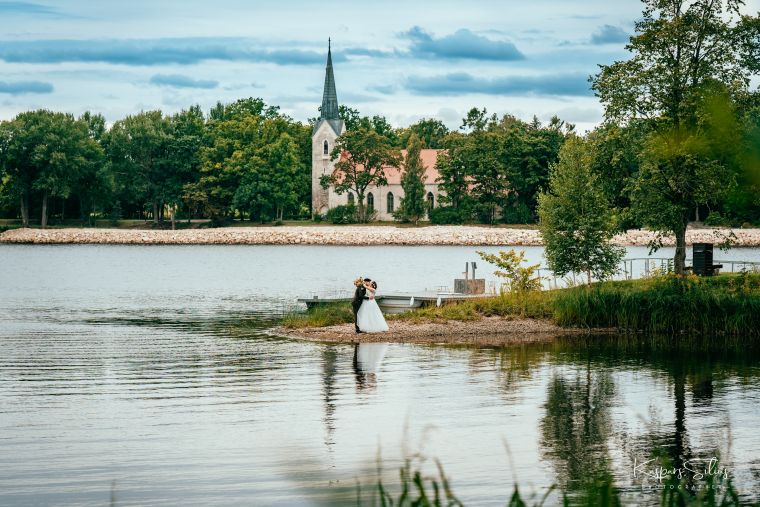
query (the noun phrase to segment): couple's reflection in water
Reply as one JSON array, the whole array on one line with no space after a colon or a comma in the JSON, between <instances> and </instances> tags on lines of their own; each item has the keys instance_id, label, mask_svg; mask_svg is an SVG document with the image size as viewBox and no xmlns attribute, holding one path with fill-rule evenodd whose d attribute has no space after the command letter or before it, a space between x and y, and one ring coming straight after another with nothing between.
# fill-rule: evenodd
<instances>
[{"instance_id":1,"label":"couple's reflection in water","mask_svg":"<svg viewBox=\"0 0 760 507\"><path fill-rule=\"evenodd\" d=\"M336 406L335 402L338 394L338 388L335 384L339 369L339 348L334 346L325 346L322 351L322 384L325 414L324 419L326 431L325 444L329 446L333 443L333 435L335 428L335 412ZM375 388L377 380L377 371L384 357L389 343L356 343L354 347L352 365L358 391L367 391Z\"/></svg>"},{"instance_id":2,"label":"couple's reflection in water","mask_svg":"<svg viewBox=\"0 0 760 507\"><path fill-rule=\"evenodd\" d=\"M356 343L354 347L353 362L353 368L356 380L357 387L359 391L374 389L377 383L377 371L384 357L388 347L388 343Z\"/></svg>"}]
</instances>

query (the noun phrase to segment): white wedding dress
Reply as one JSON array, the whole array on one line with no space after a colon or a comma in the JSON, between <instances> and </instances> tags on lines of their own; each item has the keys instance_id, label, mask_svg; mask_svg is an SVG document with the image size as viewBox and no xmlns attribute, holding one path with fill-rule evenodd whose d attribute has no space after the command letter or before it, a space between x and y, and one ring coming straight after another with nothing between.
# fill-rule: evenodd
<instances>
[{"instance_id":1,"label":"white wedding dress","mask_svg":"<svg viewBox=\"0 0 760 507\"><path fill-rule=\"evenodd\" d=\"M387 332L389 328L377 303L373 296L369 299L365 299L357 312L357 325L362 332L371 333L376 333Z\"/></svg>"}]
</instances>

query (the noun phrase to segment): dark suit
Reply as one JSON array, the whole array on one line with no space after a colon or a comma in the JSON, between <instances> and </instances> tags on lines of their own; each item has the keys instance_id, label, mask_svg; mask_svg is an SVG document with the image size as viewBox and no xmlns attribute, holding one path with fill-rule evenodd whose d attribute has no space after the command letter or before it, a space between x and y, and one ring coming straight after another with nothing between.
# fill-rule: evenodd
<instances>
[{"instance_id":1,"label":"dark suit","mask_svg":"<svg viewBox=\"0 0 760 507\"><path fill-rule=\"evenodd\" d=\"M354 317L355 328L356 332L361 332L357 324L357 314L361 306L366 295L366 289L363 285L358 287L357 286L352 302L352 306Z\"/></svg>"}]
</instances>

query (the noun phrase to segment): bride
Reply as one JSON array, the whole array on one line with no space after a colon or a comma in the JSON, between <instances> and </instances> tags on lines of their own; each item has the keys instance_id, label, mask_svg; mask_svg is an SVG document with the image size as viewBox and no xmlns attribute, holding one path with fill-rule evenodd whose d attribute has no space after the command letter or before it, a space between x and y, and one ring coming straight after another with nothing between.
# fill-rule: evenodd
<instances>
[{"instance_id":1,"label":"bride","mask_svg":"<svg viewBox=\"0 0 760 507\"><path fill-rule=\"evenodd\" d=\"M363 284L367 291L368 299L364 300L359 309L357 315L357 325L362 332L373 333L387 332L389 328L375 299L375 295L377 288L377 283L373 281L369 282Z\"/></svg>"}]
</instances>

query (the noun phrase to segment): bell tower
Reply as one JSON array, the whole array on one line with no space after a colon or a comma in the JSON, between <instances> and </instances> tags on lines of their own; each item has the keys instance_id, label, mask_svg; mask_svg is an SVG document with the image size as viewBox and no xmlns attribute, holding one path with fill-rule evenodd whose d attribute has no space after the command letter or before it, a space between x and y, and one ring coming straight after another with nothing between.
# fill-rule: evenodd
<instances>
[{"instance_id":1,"label":"bell tower","mask_svg":"<svg viewBox=\"0 0 760 507\"><path fill-rule=\"evenodd\" d=\"M323 96L319 119L315 125L312 134L312 214L324 214L331 206L330 199L331 191L321 188L320 179L323 175L330 175L334 171L335 161L331 160L331 153L334 147L336 138L345 132L345 124L340 118L332 61L330 40L328 38L328 49Z\"/></svg>"}]
</instances>

